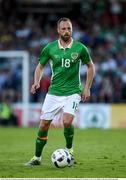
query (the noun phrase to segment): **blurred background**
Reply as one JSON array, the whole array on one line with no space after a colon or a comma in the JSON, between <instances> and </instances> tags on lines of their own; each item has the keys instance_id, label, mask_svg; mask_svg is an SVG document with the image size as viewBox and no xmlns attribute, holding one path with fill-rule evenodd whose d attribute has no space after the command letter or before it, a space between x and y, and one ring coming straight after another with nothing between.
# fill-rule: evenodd
<instances>
[{"instance_id":1,"label":"blurred background","mask_svg":"<svg viewBox=\"0 0 126 180\"><path fill-rule=\"evenodd\" d=\"M30 126L34 126L38 124L42 103L48 90L50 84L51 70L49 64L45 67L44 75L41 81L41 86L39 91L34 96L30 94L29 90L33 80L33 76L35 68L38 63L38 56L41 49L49 42L58 38L57 33L56 24L59 18L63 17L67 17L71 19L73 24L73 39L80 41L88 47L96 69L96 72L93 85L91 91L92 95L88 103L81 103L80 108L77 113L77 117L74 122L76 127L83 128L115 128L119 127L124 128L126 127L126 58L126 0L44 0L0 0L0 118L1 125ZM85 84L86 72L86 66L81 66L81 76L82 84ZM54 124L59 127L63 124L58 116L54 122ZM5 121L10 118L12 120Z\"/></svg>"}]
</instances>

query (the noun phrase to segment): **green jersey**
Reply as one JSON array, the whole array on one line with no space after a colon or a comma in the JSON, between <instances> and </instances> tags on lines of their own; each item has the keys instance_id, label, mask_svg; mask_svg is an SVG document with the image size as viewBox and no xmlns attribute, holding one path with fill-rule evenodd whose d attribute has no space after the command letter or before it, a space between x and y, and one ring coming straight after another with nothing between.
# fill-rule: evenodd
<instances>
[{"instance_id":1,"label":"green jersey","mask_svg":"<svg viewBox=\"0 0 126 180\"><path fill-rule=\"evenodd\" d=\"M64 49L61 45L59 41L60 40L57 40L50 43L43 49L42 50L39 57L39 62L41 65L45 65L50 59L50 62L52 70L52 74L51 83L48 92L50 94L60 96L68 96L77 93L81 93L80 70L80 66L81 62L84 64L90 63L88 62L91 61L91 58L87 49L83 44L77 41L72 40L71 44L66 48Z\"/></svg>"}]
</instances>

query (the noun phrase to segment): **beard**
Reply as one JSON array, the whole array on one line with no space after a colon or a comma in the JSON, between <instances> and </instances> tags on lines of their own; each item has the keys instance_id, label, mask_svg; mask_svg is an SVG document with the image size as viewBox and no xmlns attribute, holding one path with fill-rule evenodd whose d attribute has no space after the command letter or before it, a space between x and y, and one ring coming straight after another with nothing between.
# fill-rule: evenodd
<instances>
[{"instance_id":1,"label":"beard","mask_svg":"<svg viewBox=\"0 0 126 180\"><path fill-rule=\"evenodd\" d=\"M61 35L61 39L65 42L68 42L70 40L71 36L68 34L64 34L66 35Z\"/></svg>"}]
</instances>

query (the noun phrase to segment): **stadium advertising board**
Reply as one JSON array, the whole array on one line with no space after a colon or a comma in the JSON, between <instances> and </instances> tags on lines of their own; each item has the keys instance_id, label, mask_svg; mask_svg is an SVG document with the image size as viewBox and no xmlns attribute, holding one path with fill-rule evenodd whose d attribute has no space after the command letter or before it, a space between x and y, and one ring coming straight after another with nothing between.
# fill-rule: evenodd
<instances>
[{"instance_id":1,"label":"stadium advertising board","mask_svg":"<svg viewBox=\"0 0 126 180\"><path fill-rule=\"evenodd\" d=\"M94 105L88 104L80 104L80 106L77 112L77 115L75 119L74 118L74 123L75 127L80 128L110 128L111 120L111 106L109 105L105 105L99 104L101 105L92 104ZM17 106L15 104L14 109L14 110L17 115L19 119L19 125L22 126L34 126L38 125L39 121L40 114L41 110L41 104L31 104L28 109L28 116L27 121L25 120L24 122L23 117L23 108L21 104ZM53 121L52 126L58 127L62 127L62 111L58 113Z\"/></svg>"},{"instance_id":2,"label":"stadium advertising board","mask_svg":"<svg viewBox=\"0 0 126 180\"><path fill-rule=\"evenodd\" d=\"M89 104L85 105L81 104L79 110L78 114L76 118L75 125L80 128L110 128L111 114L111 107L110 105L94 104L93 105Z\"/></svg>"},{"instance_id":3,"label":"stadium advertising board","mask_svg":"<svg viewBox=\"0 0 126 180\"><path fill-rule=\"evenodd\" d=\"M112 109L111 126L113 128L126 128L126 105L122 104L118 105L112 105L111 109Z\"/></svg>"}]
</instances>

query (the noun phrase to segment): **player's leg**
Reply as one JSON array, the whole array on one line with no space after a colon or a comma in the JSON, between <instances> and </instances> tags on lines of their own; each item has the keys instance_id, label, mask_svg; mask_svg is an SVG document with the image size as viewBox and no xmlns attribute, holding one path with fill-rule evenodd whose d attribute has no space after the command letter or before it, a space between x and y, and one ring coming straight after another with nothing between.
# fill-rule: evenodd
<instances>
[{"instance_id":1,"label":"player's leg","mask_svg":"<svg viewBox=\"0 0 126 180\"><path fill-rule=\"evenodd\" d=\"M44 147L47 141L48 137L48 132L50 125L51 121L45 120L41 120L40 123L39 129L36 141L36 145L35 154L36 157L40 158Z\"/></svg>"},{"instance_id":2,"label":"player's leg","mask_svg":"<svg viewBox=\"0 0 126 180\"><path fill-rule=\"evenodd\" d=\"M74 159L73 148L73 144L74 130L74 126L72 124L74 117L73 115L68 113L64 113L63 117L64 131L64 135L66 142L66 149L69 153L71 156L71 162L69 166L72 166L74 163Z\"/></svg>"},{"instance_id":3,"label":"player's leg","mask_svg":"<svg viewBox=\"0 0 126 180\"><path fill-rule=\"evenodd\" d=\"M50 125L51 121L43 120L40 121L39 129L36 140L35 153L35 154L31 160L27 163L24 165L29 166L40 165L41 163L41 157L43 149L47 141L48 137L48 132Z\"/></svg>"},{"instance_id":4,"label":"player's leg","mask_svg":"<svg viewBox=\"0 0 126 180\"><path fill-rule=\"evenodd\" d=\"M76 94L74 94L70 96L67 99L66 104L64 108L63 122L64 126L64 134L66 141L66 149L68 150L72 157L73 161L74 164L73 144L74 132L74 126L72 124L73 121L77 111L79 103L81 99L80 95Z\"/></svg>"},{"instance_id":5,"label":"player's leg","mask_svg":"<svg viewBox=\"0 0 126 180\"><path fill-rule=\"evenodd\" d=\"M48 131L50 126L51 120L53 120L58 111L61 109L61 102L60 104L57 100L57 97L53 96L54 95L49 95L47 94L42 108L42 112L40 118L41 119L38 133L36 141L35 155L34 156L29 162L24 165L28 166L39 165L41 162L41 157L43 149L47 141L48 137Z\"/></svg>"},{"instance_id":6,"label":"player's leg","mask_svg":"<svg viewBox=\"0 0 126 180\"><path fill-rule=\"evenodd\" d=\"M74 133L74 126L72 124L74 117L73 115L68 113L64 113L63 116L63 120L64 130L64 134L66 141L66 148L71 149L72 148Z\"/></svg>"}]
</instances>

